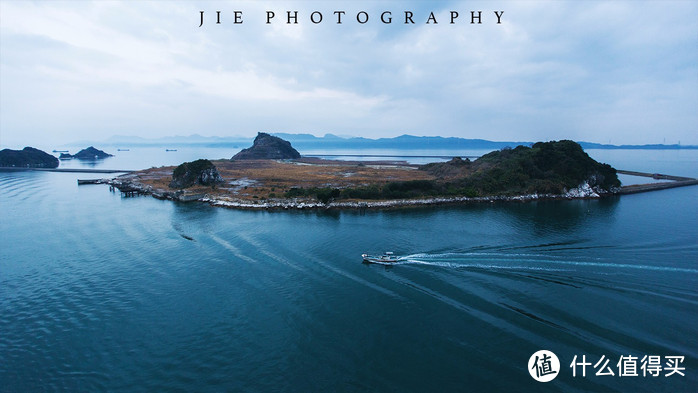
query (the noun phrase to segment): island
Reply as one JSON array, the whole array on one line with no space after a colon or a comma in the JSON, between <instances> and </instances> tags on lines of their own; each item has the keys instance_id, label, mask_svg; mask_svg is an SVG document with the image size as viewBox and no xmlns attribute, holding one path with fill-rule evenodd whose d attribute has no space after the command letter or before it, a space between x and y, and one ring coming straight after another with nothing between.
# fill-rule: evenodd
<instances>
[{"instance_id":1,"label":"island","mask_svg":"<svg viewBox=\"0 0 698 393\"><path fill-rule=\"evenodd\" d=\"M109 157L113 157L113 155L107 153L101 150L97 149L92 146L81 150L77 153L73 155L68 154L63 152L60 156L60 159L69 159L90 160L94 160L103 159Z\"/></svg>"},{"instance_id":2,"label":"island","mask_svg":"<svg viewBox=\"0 0 698 393\"><path fill-rule=\"evenodd\" d=\"M592 159L576 142L566 140L536 143L531 146L521 146L494 151L473 161L456 157L446 162L416 165L401 161L342 161L296 156L289 142L260 132L253 146L237 154L230 160L199 160L176 167L152 168L123 175L109 181L114 188L133 190L160 198L184 201L198 200L218 206L241 208L346 208L385 207L506 200L519 201L542 199L595 198L614 194L621 188L615 169ZM258 158L277 154L281 150L285 151L282 159Z\"/></svg>"},{"instance_id":3,"label":"island","mask_svg":"<svg viewBox=\"0 0 698 393\"><path fill-rule=\"evenodd\" d=\"M4 149L0 151L0 167L29 168L57 168L59 165L59 161L56 157L41 150L31 147L25 147L24 149L18 150Z\"/></svg>"}]
</instances>

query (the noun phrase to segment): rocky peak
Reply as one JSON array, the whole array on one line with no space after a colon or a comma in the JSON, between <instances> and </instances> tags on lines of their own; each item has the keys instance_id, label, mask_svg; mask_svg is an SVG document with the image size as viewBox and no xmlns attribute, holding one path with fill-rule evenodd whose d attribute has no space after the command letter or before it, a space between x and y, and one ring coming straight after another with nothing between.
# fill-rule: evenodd
<instances>
[{"instance_id":1,"label":"rocky peak","mask_svg":"<svg viewBox=\"0 0 698 393\"><path fill-rule=\"evenodd\" d=\"M253 143L252 147L244 149L231 158L234 160L255 159L295 159L300 158L300 154L297 150L293 148L289 142L280 138L267 133L259 132Z\"/></svg>"}]
</instances>

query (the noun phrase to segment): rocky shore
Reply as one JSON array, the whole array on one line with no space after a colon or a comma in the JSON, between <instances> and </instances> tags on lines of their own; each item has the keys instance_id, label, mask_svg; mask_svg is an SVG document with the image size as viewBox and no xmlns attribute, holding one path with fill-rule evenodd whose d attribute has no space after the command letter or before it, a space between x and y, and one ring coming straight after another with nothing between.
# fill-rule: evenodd
<instances>
[{"instance_id":1,"label":"rocky shore","mask_svg":"<svg viewBox=\"0 0 698 393\"><path fill-rule=\"evenodd\" d=\"M384 209L425 206L496 202L525 202L543 200L593 199L615 195L620 189L609 192L596 191L586 183L577 188L568 191L564 194L532 194L509 196L504 195L481 197L438 197L407 199L381 200L346 200L324 203L312 198L276 198L254 201L208 193L189 192L182 190L171 191L158 188L129 179L129 174L121 177L110 179L105 179L104 183L112 186L117 189L138 190L140 194L149 195L158 199L182 202L194 202L207 203L213 206L237 209L266 210L295 210L318 209Z\"/></svg>"}]
</instances>

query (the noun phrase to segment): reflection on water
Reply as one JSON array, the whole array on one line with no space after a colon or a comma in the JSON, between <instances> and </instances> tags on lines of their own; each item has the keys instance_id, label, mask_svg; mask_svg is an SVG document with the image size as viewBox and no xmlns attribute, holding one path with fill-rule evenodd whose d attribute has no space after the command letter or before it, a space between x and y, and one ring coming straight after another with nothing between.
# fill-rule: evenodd
<instances>
[{"instance_id":1,"label":"reflection on water","mask_svg":"<svg viewBox=\"0 0 698 393\"><path fill-rule=\"evenodd\" d=\"M527 204L520 204L507 210L516 218L518 226L524 230L531 229L538 235L542 235L553 232L564 231L573 232L581 226L587 225L592 216L601 217L613 217L614 210L619 202L619 197L609 197L598 201L590 200L549 201Z\"/></svg>"},{"instance_id":2,"label":"reflection on water","mask_svg":"<svg viewBox=\"0 0 698 393\"><path fill-rule=\"evenodd\" d=\"M75 166L78 167L92 168L101 167L108 167L111 162L110 157L108 157L101 159L79 159L75 158L71 159L71 163L74 161L80 164ZM69 167L69 165L63 165L67 160L61 160L59 166L63 168L64 167Z\"/></svg>"}]
</instances>

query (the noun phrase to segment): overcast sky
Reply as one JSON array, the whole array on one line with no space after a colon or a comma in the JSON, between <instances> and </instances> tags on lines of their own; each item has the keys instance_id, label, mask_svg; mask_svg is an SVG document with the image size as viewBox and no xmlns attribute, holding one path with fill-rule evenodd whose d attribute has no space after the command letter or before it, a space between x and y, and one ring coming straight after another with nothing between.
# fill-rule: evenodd
<instances>
[{"instance_id":1,"label":"overcast sky","mask_svg":"<svg viewBox=\"0 0 698 393\"><path fill-rule=\"evenodd\" d=\"M312 1L121 1L0 1L0 147L58 144L87 139L97 141L116 135L136 135L153 138L172 135L253 136L259 131L385 137L408 134L523 141L566 139L618 144L673 143L698 144L698 1L463 1L459 2L369 1L338 2ZM482 24L470 24L471 10L482 10ZM285 24L288 11L298 10L298 24ZM321 11L324 20L316 25L309 20L311 11ZM413 11L415 25L404 25L404 10ZM381 12L392 11L392 24L380 23ZM234 10L242 11L243 24L233 24ZM264 24L267 9L277 14L270 25ZM361 10L370 17L364 25L355 20ZM341 25L336 24L335 10L346 11ZM455 24L448 24L451 10L460 13ZM439 24L425 24L431 10ZM505 11L498 25L493 11ZM221 25L214 24L217 10L221 10ZM201 10L205 11L205 24L199 28Z\"/></svg>"}]
</instances>

